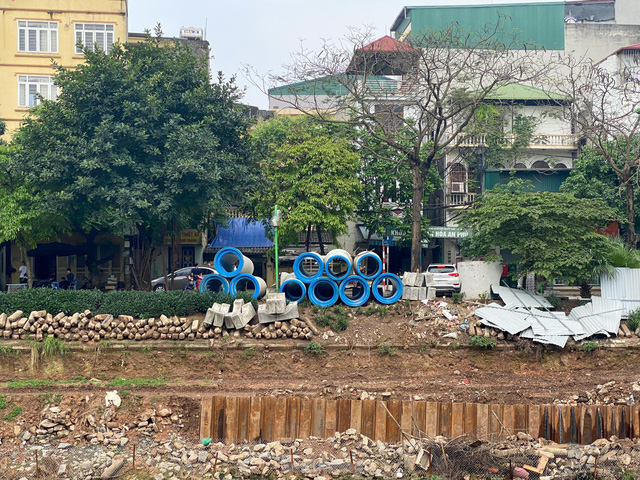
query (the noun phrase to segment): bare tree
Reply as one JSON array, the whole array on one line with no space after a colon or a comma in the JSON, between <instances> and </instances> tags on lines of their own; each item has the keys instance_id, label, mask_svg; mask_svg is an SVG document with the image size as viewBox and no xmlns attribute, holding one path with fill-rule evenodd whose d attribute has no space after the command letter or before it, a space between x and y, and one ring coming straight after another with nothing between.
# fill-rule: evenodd
<instances>
[{"instance_id":1,"label":"bare tree","mask_svg":"<svg viewBox=\"0 0 640 480\"><path fill-rule=\"evenodd\" d=\"M281 103L324 121L353 123L395 151L392 160L404 163L411 169L413 196L411 209L412 241L411 270L419 269L422 238L423 199L428 171L457 146L458 137L473 118L476 110L492 92L511 83L533 83L548 67L541 52L518 43L515 37L504 32L504 18L498 18L496 24L486 26L482 31L468 32L455 23L446 29L419 34L414 31L406 41L401 42L385 37L372 43L370 33L353 31L345 42L337 45L327 42L317 51L300 50L284 75L271 78L271 84L286 85L285 89L272 89L270 95Z\"/></svg>"},{"instance_id":2,"label":"bare tree","mask_svg":"<svg viewBox=\"0 0 640 480\"><path fill-rule=\"evenodd\" d=\"M631 248L636 248L638 239L635 226L634 190L638 185L638 169L640 165L640 59L638 50L623 50L594 65L590 60L578 59L569 56L562 59L562 68L557 71L561 74L554 82L555 89L569 97L573 106L571 113L573 122L587 144L592 147L609 165L617 177L626 206L627 235L625 243Z\"/></svg>"}]
</instances>

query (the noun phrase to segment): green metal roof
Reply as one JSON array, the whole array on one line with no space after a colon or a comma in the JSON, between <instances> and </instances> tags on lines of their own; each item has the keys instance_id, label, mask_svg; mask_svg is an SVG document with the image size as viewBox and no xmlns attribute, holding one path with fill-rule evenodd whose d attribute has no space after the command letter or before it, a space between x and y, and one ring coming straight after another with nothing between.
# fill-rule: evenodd
<instances>
[{"instance_id":1,"label":"green metal roof","mask_svg":"<svg viewBox=\"0 0 640 480\"><path fill-rule=\"evenodd\" d=\"M395 21L391 29L395 34L396 38L400 38L411 24L410 34L414 36L427 33L432 30L443 30L449 27L455 22L465 31L474 32L481 31L487 24L496 24L499 14L503 16L505 33L515 33L518 42L552 50L564 50L564 23L565 9L564 2L545 3L502 4L484 5L430 6L406 6Z\"/></svg>"},{"instance_id":2,"label":"green metal roof","mask_svg":"<svg viewBox=\"0 0 640 480\"><path fill-rule=\"evenodd\" d=\"M517 178L529 181L533 187L533 191L540 192L544 191L551 192L558 192L562 183L567 179L570 173L570 169L546 170L542 171L532 170L516 170L514 175ZM496 185L500 185L508 183L511 178L511 171L507 170L487 170L485 173L485 190L492 190Z\"/></svg>"},{"instance_id":3,"label":"green metal roof","mask_svg":"<svg viewBox=\"0 0 640 480\"><path fill-rule=\"evenodd\" d=\"M270 96L278 96L297 95L310 96L314 95L343 96L348 94L349 90L345 85L358 79L357 75L336 75L334 76L327 76L312 80L295 83L272 88L267 91ZM393 79L383 76L370 76L366 78L367 88L376 92L392 92L397 90L397 81Z\"/></svg>"}]
</instances>

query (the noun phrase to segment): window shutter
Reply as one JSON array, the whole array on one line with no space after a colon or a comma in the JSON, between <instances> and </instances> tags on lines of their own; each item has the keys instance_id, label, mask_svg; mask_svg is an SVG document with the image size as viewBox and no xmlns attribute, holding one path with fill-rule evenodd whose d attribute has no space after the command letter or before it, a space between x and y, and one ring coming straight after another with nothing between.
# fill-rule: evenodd
<instances>
[{"instance_id":1,"label":"window shutter","mask_svg":"<svg viewBox=\"0 0 640 480\"><path fill-rule=\"evenodd\" d=\"M36 52L37 50L37 30L32 29L28 29L28 39L29 43L28 50L30 52Z\"/></svg>"},{"instance_id":2,"label":"window shutter","mask_svg":"<svg viewBox=\"0 0 640 480\"><path fill-rule=\"evenodd\" d=\"M41 52L47 52L49 51L48 44L48 31L43 29L44 30L39 30L39 46L38 51Z\"/></svg>"},{"instance_id":3,"label":"window shutter","mask_svg":"<svg viewBox=\"0 0 640 480\"><path fill-rule=\"evenodd\" d=\"M19 30L19 43L18 50L21 51L26 51L26 29L22 28L20 29Z\"/></svg>"}]
</instances>

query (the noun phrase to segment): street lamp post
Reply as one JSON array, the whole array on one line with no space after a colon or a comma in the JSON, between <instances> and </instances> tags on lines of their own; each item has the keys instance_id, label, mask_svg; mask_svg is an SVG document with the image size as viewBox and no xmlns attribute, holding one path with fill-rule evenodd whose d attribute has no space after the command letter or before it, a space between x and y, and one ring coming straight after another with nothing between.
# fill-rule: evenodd
<instances>
[{"instance_id":1,"label":"street lamp post","mask_svg":"<svg viewBox=\"0 0 640 480\"><path fill-rule=\"evenodd\" d=\"M275 205L273 218L271 219L271 223L274 228L274 239L275 255L275 259L276 293L279 292L279 264L278 233L278 227L280 226L281 216L277 205Z\"/></svg>"}]
</instances>

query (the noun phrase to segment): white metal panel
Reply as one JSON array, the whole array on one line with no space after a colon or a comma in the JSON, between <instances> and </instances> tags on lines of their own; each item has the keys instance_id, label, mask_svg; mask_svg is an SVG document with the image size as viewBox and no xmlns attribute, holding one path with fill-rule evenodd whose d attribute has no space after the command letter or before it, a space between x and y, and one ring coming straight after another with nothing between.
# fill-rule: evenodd
<instances>
[{"instance_id":1,"label":"white metal panel","mask_svg":"<svg viewBox=\"0 0 640 480\"><path fill-rule=\"evenodd\" d=\"M640 269L616 268L613 276L601 275L601 295L603 299L620 300L623 306L622 317L627 318L629 313L634 310L640 308Z\"/></svg>"},{"instance_id":2,"label":"white metal panel","mask_svg":"<svg viewBox=\"0 0 640 480\"><path fill-rule=\"evenodd\" d=\"M553 307L546 298L540 295L534 295L524 290L510 289L512 288L497 286L492 286L492 289L495 294L499 295L505 304L514 304L520 307L529 308L543 308L552 309Z\"/></svg>"}]
</instances>

